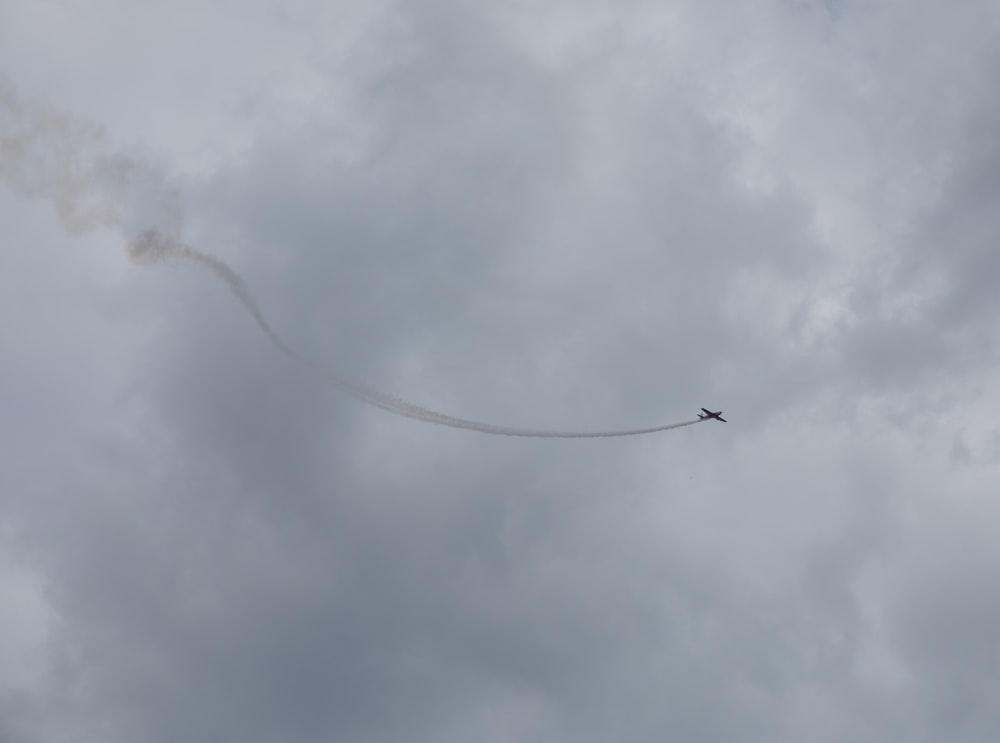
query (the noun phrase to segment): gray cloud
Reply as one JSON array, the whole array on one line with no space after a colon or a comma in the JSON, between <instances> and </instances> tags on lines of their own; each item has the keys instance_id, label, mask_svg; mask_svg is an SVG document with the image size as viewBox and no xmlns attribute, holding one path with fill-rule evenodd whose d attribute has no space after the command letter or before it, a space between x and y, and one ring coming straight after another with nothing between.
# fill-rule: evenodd
<instances>
[{"instance_id":1,"label":"gray cloud","mask_svg":"<svg viewBox=\"0 0 1000 743\"><path fill-rule=\"evenodd\" d=\"M125 203L124 228L69 238L6 169L0 275L3 402L0 434L0 586L13 608L0 619L0 735L19 741L643 740L992 741L997 732L995 525L997 389L989 198L995 182L995 67L987 47L997 23L986 2L952 10L930 3L762 5L551 3L475 10L444 1L329 12L307 4L282 11L261 1L232 16L180 7L130 16L129 35L65 8L50 11L77 25L53 62L37 54L53 25L26 7L0 25L0 63L21 99L107 124L86 162L117 153L143 173L97 194ZM141 228L165 228L172 203L185 211L178 238L234 267L287 344L368 384L434 409L520 427L617 428L691 416L701 404L723 407L731 422L618 442L495 440L405 420L356 404L276 352L219 282L183 263L134 270L120 249ZM65 68L101 72L68 86Z\"/></svg>"}]
</instances>

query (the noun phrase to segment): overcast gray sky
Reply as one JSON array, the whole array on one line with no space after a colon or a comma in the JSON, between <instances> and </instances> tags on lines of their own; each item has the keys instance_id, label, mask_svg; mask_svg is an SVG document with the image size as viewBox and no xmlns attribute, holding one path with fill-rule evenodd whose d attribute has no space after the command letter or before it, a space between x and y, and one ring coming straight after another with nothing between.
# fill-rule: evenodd
<instances>
[{"instance_id":1,"label":"overcast gray sky","mask_svg":"<svg viewBox=\"0 0 1000 743\"><path fill-rule=\"evenodd\" d=\"M372 743L682 741L992 743L1000 738L1000 11L995 0L535 1L383 0L130 3L122 0L0 0L0 741L16 743ZM133 266L123 246L145 228L162 229L237 270L286 344L357 381L422 406L499 425L576 430L633 428L689 420L704 404L730 419L637 438L572 441L501 438L408 420L359 403L276 351L222 281L188 261ZM112 220L61 220L56 196Z\"/></svg>"}]
</instances>

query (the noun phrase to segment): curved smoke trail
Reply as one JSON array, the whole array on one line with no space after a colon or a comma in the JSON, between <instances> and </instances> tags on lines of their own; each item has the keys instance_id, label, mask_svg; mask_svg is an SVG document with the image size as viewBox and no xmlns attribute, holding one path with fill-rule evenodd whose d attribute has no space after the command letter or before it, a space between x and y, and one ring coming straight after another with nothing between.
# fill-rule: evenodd
<instances>
[{"instance_id":1,"label":"curved smoke trail","mask_svg":"<svg viewBox=\"0 0 1000 743\"><path fill-rule=\"evenodd\" d=\"M0 176L11 188L30 198L44 198L53 204L65 229L74 234L105 227L126 227L128 223L159 224L163 229L143 231L126 246L131 262L145 266L178 257L196 263L222 281L249 312L256 324L276 349L362 402L400 416L436 424L496 435L545 438L603 438L644 435L692 425L703 421L699 419L639 429L599 432L546 431L499 426L450 416L377 391L348 378L326 364L306 356L287 345L264 317L241 277L222 261L185 245L173 237L182 233L182 213L174 193L166 186L164 176L146 164L114 152L106 152L106 135L100 126L57 111L26 105L0 78Z\"/></svg>"},{"instance_id":2,"label":"curved smoke trail","mask_svg":"<svg viewBox=\"0 0 1000 743\"><path fill-rule=\"evenodd\" d=\"M360 401L400 416L441 425L495 435L542 438L606 438L644 435L692 425L704 421L699 419L652 427L617 431L587 432L548 431L500 426L456 417L428 409L370 388L344 376L332 368L291 348L271 326L254 300L244 280L226 264L217 258L207 255L154 230L146 230L127 245L128 258L137 265L150 265L173 258L189 260L208 270L225 284L248 311L259 328L273 345L283 354L293 360L306 366L318 375Z\"/></svg>"}]
</instances>

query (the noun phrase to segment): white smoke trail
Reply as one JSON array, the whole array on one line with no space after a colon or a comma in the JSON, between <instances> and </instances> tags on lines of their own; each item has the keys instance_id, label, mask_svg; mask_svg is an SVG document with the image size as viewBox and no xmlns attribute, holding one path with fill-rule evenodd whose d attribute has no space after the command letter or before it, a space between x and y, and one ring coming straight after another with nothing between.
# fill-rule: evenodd
<instances>
[{"instance_id":1,"label":"white smoke trail","mask_svg":"<svg viewBox=\"0 0 1000 743\"><path fill-rule=\"evenodd\" d=\"M207 269L223 282L245 307L263 333L280 352L292 359L305 365L323 378L359 400L400 416L451 427L504 436L547 438L602 438L632 436L654 433L700 423L701 419L647 428L616 431L588 432L545 431L501 426L459 418L425 408L367 387L345 377L327 365L303 355L286 344L268 322L254 300L242 278L222 261L200 252L165 235L150 230L142 233L127 245L127 251L131 262L140 265L149 265L173 258L189 260Z\"/></svg>"},{"instance_id":2,"label":"white smoke trail","mask_svg":"<svg viewBox=\"0 0 1000 743\"><path fill-rule=\"evenodd\" d=\"M65 114L26 106L0 80L0 175L10 186L27 197L47 199L53 203L65 228L75 234L103 227L122 226L126 216L124 208L140 189L152 195L165 231L146 229L126 245L129 258L136 265L150 265L172 259L188 260L204 268L221 280L244 306L262 332L280 352L362 402L406 418L494 435L543 438L608 438L650 434L701 423L699 419L639 429L590 432L549 431L500 426L451 416L390 396L345 377L336 370L291 348L269 324L240 276L222 261L178 241L183 218L175 195L166 187L163 176L148 166L121 155L104 153L105 134L100 127Z\"/></svg>"}]
</instances>

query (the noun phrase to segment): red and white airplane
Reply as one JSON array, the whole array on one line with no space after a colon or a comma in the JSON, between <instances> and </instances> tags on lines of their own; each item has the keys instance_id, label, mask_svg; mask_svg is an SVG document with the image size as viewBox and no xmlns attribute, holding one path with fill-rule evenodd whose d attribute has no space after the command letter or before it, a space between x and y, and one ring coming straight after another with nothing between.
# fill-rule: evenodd
<instances>
[{"instance_id":1,"label":"red and white airplane","mask_svg":"<svg viewBox=\"0 0 1000 743\"><path fill-rule=\"evenodd\" d=\"M721 416L723 411L714 412L710 411L704 407L700 409L705 413L703 414L698 414L699 419L703 420L708 419L714 419L723 422L728 422L723 418Z\"/></svg>"}]
</instances>

